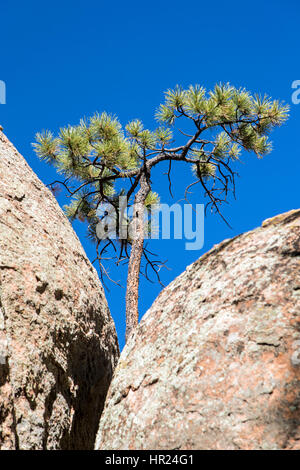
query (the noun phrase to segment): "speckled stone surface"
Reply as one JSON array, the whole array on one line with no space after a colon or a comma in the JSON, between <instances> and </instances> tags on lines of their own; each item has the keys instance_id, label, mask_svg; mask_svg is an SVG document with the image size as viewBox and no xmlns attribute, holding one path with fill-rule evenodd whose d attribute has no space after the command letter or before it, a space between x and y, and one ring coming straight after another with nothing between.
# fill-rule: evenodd
<instances>
[{"instance_id":1,"label":"speckled stone surface","mask_svg":"<svg viewBox=\"0 0 300 470\"><path fill-rule=\"evenodd\" d=\"M189 267L162 292L142 320L138 328L123 351L111 384L96 441L96 449L300 449L300 209L266 220L260 228L221 243Z\"/></svg>"},{"instance_id":2,"label":"speckled stone surface","mask_svg":"<svg viewBox=\"0 0 300 470\"><path fill-rule=\"evenodd\" d=\"M117 338L113 322L108 309L104 293L96 272L88 260L78 239L52 194L46 189L8 139L0 131L0 449L88 449L93 448L100 415L114 367L119 357Z\"/></svg>"}]
</instances>

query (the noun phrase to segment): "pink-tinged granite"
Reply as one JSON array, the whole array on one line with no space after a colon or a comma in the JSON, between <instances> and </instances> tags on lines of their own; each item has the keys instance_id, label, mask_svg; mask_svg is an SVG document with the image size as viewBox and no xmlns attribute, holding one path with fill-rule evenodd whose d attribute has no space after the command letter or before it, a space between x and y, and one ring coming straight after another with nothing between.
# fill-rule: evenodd
<instances>
[{"instance_id":1,"label":"pink-tinged granite","mask_svg":"<svg viewBox=\"0 0 300 470\"><path fill-rule=\"evenodd\" d=\"M53 196L32 171L22 157L0 131L0 449L88 449L93 448L98 423L113 370L119 355L116 333L96 271L90 264L77 237Z\"/></svg>"},{"instance_id":2,"label":"pink-tinged granite","mask_svg":"<svg viewBox=\"0 0 300 470\"><path fill-rule=\"evenodd\" d=\"M111 384L96 441L96 449L300 449L300 209L266 220L260 228L223 242L190 266L161 293L145 316L122 353Z\"/></svg>"}]
</instances>

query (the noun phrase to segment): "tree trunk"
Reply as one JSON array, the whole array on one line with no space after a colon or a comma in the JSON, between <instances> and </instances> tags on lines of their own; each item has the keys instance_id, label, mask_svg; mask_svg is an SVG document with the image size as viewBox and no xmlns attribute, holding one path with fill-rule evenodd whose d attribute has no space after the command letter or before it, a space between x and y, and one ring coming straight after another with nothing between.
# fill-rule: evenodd
<instances>
[{"instance_id":1,"label":"tree trunk","mask_svg":"<svg viewBox=\"0 0 300 470\"><path fill-rule=\"evenodd\" d=\"M128 267L128 272L126 296L126 342L127 342L131 334L137 326L139 317L138 310L139 283L141 259L142 259L145 233L144 220L145 209L144 202L150 190L150 186L145 176L143 175L140 181L140 188L135 197L133 211L133 220L132 222L134 227L133 234L133 238L130 257Z\"/></svg>"}]
</instances>

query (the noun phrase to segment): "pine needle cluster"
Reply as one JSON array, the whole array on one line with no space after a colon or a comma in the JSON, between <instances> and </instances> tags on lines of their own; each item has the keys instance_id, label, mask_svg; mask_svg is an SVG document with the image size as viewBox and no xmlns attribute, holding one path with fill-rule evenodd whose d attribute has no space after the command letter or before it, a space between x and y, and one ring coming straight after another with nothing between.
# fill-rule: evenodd
<instances>
[{"instance_id":1,"label":"pine needle cluster","mask_svg":"<svg viewBox=\"0 0 300 470\"><path fill-rule=\"evenodd\" d=\"M37 134L34 146L37 155L43 160L53 165L63 177L62 184L66 189L72 201L65 207L66 214L72 220L88 221L88 235L97 242L96 227L98 221L97 212L101 204L109 203L118 208L118 196L127 195L129 206L144 177L150 185L152 168L166 159L170 164L174 161L183 161L191 166L197 182L201 183L213 207L219 212L218 206L223 200L214 193L217 180L221 185L221 192L227 194L229 184L234 182L234 172L231 166L240 156L242 150L253 152L260 158L269 153L273 147L268 137L273 128L285 122L288 116L288 106L266 96L253 95L242 87L238 89L228 84L218 84L209 92L199 85L191 86L187 89L177 86L173 89L167 90L164 101L155 113L160 125L152 131L146 128L139 119L132 120L123 128L117 117L104 112L81 120L79 125L62 127L56 137L48 130ZM174 132L178 132L176 122L187 121L190 129L189 134L181 133L186 136L186 142L174 148ZM146 206L158 203L159 195L150 191L145 201ZM167 184L171 185L169 171Z\"/></svg>"}]
</instances>

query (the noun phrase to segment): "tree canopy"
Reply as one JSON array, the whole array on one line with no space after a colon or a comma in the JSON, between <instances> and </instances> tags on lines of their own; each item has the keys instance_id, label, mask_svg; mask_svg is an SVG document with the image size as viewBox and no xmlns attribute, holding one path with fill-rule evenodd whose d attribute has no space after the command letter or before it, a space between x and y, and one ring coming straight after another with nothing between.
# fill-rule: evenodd
<instances>
[{"instance_id":1,"label":"tree canopy","mask_svg":"<svg viewBox=\"0 0 300 470\"><path fill-rule=\"evenodd\" d=\"M127 196L128 205L141 203L147 206L157 202L159 196L152 191L151 170L164 160L170 162L167 174L169 188L171 193L171 167L174 162L180 161L189 164L193 172L193 178L190 185L200 184L208 198L207 207L216 212L222 217L221 206L226 200L229 192L235 192L235 172L232 165L239 159L242 150L253 152L260 158L269 153L273 147L268 137L273 128L285 122L288 116L288 106L267 96L252 94L243 88L238 89L228 84L218 84L209 92L197 84L184 90L180 85L166 91L164 101L156 111L155 117L158 124L153 130L145 128L141 120L135 119L123 127L117 117L106 113L96 113L92 117L82 119L78 125L61 128L57 136L48 130L36 135L35 150L40 158L53 165L63 176L63 180L54 182L51 186L60 183L66 190L71 199L65 209L67 216L72 220L77 219L88 222L88 235L97 244L97 255L102 273L106 273L103 263L107 249L111 248L118 263L129 258L133 243L133 239L122 240L118 250L112 240L99 240L96 229L99 220L97 210L105 203L111 204L119 211L119 196ZM142 250L147 262L155 270L156 264L150 260L143 245Z\"/></svg>"}]
</instances>

